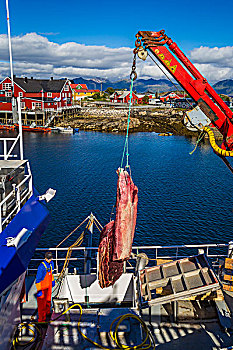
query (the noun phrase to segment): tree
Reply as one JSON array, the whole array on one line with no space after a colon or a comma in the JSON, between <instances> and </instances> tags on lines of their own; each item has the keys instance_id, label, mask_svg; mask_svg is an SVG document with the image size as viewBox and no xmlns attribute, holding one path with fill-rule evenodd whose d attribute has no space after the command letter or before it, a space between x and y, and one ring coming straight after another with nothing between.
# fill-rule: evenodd
<instances>
[{"instance_id":1,"label":"tree","mask_svg":"<svg viewBox=\"0 0 233 350\"><path fill-rule=\"evenodd\" d=\"M108 93L110 95L112 95L113 94L115 90L111 87L109 87L105 90L107 94Z\"/></svg>"},{"instance_id":2,"label":"tree","mask_svg":"<svg viewBox=\"0 0 233 350\"><path fill-rule=\"evenodd\" d=\"M149 102L149 96L147 95L145 95L142 99L143 104L148 104Z\"/></svg>"},{"instance_id":3,"label":"tree","mask_svg":"<svg viewBox=\"0 0 233 350\"><path fill-rule=\"evenodd\" d=\"M91 98L96 99L100 99L100 94L101 93L97 92L91 96L93 97Z\"/></svg>"}]
</instances>

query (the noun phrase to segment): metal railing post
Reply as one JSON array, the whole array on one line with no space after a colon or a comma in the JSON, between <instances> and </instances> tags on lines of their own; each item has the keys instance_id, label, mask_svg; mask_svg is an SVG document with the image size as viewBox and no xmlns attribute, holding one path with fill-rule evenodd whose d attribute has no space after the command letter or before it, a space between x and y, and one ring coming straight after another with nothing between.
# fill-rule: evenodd
<instances>
[{"instance_id":1,"label":"metal railing post","mask_svg":"<svg viewBox=\"0 0 233 350\"><path fill-rule=\"evenodd\" d=\"M21 211L20 210L21 205L20 200L20 190L18 187L16 190L16 195L17 205L18 207L17 212Z\"/></svg>"},{"instance_id":2,"label":"metal railing post","mask_svg":"<svg viewBox=\"0 0 233 350\"><path fill-rule=\"evenodd\" d=\"M58 275L58 251L56 248L55 254L55 258L56 260L55 259L56 265L56 272Z\"/></svg>"},{"instance_id":3,"label":"metal railing post","mask_svg":"<svg viewBox=\"0 0 233 350\"><path fill-rule=\"evenodd\" d=\"M84 273L86 274L90 274L91 270L91 257L92 253L91 249L88 249L88 248L92 247L92 243L93 229L93 225L94 217L92 213L91 213L89 217L90 223L90 225L88 231L88 244L87 250L85 256Z\"/></svg>"}]
</instances>

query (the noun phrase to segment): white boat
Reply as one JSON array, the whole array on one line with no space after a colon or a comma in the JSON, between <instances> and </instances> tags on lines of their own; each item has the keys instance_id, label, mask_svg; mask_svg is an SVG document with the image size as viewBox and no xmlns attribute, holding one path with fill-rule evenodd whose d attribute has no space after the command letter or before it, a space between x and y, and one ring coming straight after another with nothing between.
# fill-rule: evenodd
<instances>
[{"instance_id":1,"label":"white boat","mask_svg":"<svg viewBox=\"0 0 233 350\"><path fill-rule=\"evenodd\" d=\"M69 126L67 127L59 127L55 128L59 130L57 131L61 133L73 134L74 132L73 128Z\"/></svg>"}]
</instances>

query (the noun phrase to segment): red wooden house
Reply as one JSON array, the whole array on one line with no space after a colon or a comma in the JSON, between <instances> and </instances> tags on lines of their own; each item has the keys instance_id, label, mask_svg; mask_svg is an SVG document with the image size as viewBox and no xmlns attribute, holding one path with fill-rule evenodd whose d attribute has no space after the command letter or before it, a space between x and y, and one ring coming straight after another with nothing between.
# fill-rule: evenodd
<instances>
[{"instance_id":1,"label":"red wooden house","mask_svg":"<svg viewBox=\"0 0 233 350\"><path fill-rule=\"evenodd\" d=\"M177 93L175 92L169 92L161 96L159 96L160 100L163 102L167 101L172 100L183 98L184 98L184 94L182 94L178 92Z\"/></svg>"},{"instance_id":2,"label":"red wooden house","mask_svg":"<svg viewBox=\"0 0 233 350\"><path fill-rule=\"evenodd\" d=\"M21 96L21 103L22 109L31 110L39 109L44 110L48 109L51 110L55 110L59 107L64 107L72 105L72 92L71 85L68 79L64 79L56 80L52 78L49 80L41 80L30 78L19 78L14 76L14 93L15 97ZM12 96L11 82L11 78L7 77L2 81L0 83L0 110L11 110L9 103L5 104L3 100L7 98L10 99Z\"/></svg>"},{"instance_id":3,"label":"red wooden house","mask_svg":"<svg viewBox=\"0 0 233 350\"><path fill-rule=\"evenodd\" d=\"M115 91L110 97L110 101L116 103L129 103L130 99L130 91ZM139 103L139 99L137 95L133 92L132 95L132 104L137 104Z\"/></svg>"}]
</instances>

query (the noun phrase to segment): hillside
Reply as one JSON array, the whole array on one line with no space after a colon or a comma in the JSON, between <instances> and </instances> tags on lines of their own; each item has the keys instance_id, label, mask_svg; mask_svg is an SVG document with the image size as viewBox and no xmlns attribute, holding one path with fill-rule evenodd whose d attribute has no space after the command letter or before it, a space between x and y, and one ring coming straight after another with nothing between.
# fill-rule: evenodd
<instances>
[{"instance_id":1,"label":"hillside","mask_svg":"<svg viewBox=\"0 0 233 350\"><path fill-rule=\"evenodd\" d=\"M134 84L134 88L137 92L138 93L144 93L148 91L153 92L163 92L176 89L175 88L174 86L169 80L165 79L155 79L152 78L148 79L137 79ZM102 80L102 84L100 79L99 78L87 79L80 77L81 78L77 78L73 79L74 83L87 84L87 85L89 89L98 89L103 91L110 87L121 90L122 89L129 89L130 85L130 81L128 80L122 80L114 82L112 82L108 80ZM180 89L181 89L179 85L175 85Z\"/></svg>"},{"instance_id":2,"label":"hillside","mask_svg":"<svg viewBox=\"0 0 233 350\"><path fill-rule=\"evenodd\" d=\"M226 80L220 81L213 85L213 88L220 94L231 95L232 97L233 93L233 81L232 79L228 79Z\"/></svg>"},{"instance_id":3,"label":"hillside","mask_svg":"<svg viewBox=\"0 0 233 350\"><path fill-rule=\"evenodd\" d=\"M182 88L177 84L173 85L169 80L165 79L155 79L151 78L149 79L137 79L134 84L134 89L139 93L144 93L148 91L153 92L164 92L177 89L182 90ZM74 83L87 84L89 89L96 89L104 91L109 87L116 89L129 89L130 85L130 80L121 80L114 82L109 81L111 80L101 80L100 78L86 79L81 77L73 79ZM233 79L228 79L226 80L220 81L214 84L213 87L219 94L233 95Z\"/></svg>"}]
</instances>

